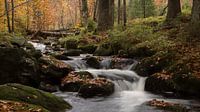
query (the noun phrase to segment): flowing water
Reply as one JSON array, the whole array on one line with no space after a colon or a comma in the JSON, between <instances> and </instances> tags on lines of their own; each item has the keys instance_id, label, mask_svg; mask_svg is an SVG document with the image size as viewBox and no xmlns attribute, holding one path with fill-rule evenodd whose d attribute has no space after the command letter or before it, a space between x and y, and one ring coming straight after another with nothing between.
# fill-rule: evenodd
<instances>
[{"instance_id":1,"label":"flowing water","mask_svg":"<svg viewBox=\"0 0 200 112\"><path fill-rule=\"evenodd\" d=\"M126 60L125 63L127 65L120 69L110 69L111 63L111 58L109 57L104 57L102 61L101 62L101 69L94 69L86 64L84 60L81 59L85 57L85 55L83 55L79 57L69 57L73 59L74 60L67 61L63 61L68 64L69 64L74 67L77 71L87 71L91 73L96 77L98 76L102 76L112 81L115 85L115 92L113 95L106 97L102 98L96 97L98 98L85 99L75 96L78 94L76 93L64 93L60 92L56 93L57 96L61 96L62 97L72 104L74 108L69 112L163 112L160 110L158 110L152 107L147 106L145 103L153 99L159 99L176 103L180 103L185 105L189 105L194 102L189 100L171 99L167 99L161 96L155 95L152 94L144 91L145 82L146 78L138 76L136 73L130 70L128 70L138 62L134 61L131 61L134 63L126 63ZM119 63L122 64L124 63Z\"/></svg>"},{"instance_id":2,"label":"flowing water","mask_svg":"<svg viewBox=\"0 0 200 112\"><path fill-rule=\"evenodd\" d=\"M115 92L113 95L106 97L99 97L87 99L84 99L77 96L77 93L62 92L58 92L54 94L61 97L62 97L71 104L72 104L73 108L70 112L164 112L162 111L146 105L145 103L153 99L159 99L176 103L180 103L186 105L196 104L198 103L192 100L174 99L167 99L161 96L152 94L144 91L145 82L146 78L138 76L135 72L134 72L128 69L132 67L137 63L137 62L133 60L123 61L119 64L126 65L121 68L117 68L111 69L111 59L113 58L107 57L102 57L103 59L101 62L101 69L92 69L94 68L88 66L84 60L81 60L87 55L82 55L78 57L69 57L73 59L74 60L64 61L64 62L71 65L71 66L75 68L76 71L87 71L91 73L95 76L102 76L112 81L115 85ZM43 45L38 44L34 44L35 48L36 48L43 51L45 49Z\"/></svg>"}]
</instances>

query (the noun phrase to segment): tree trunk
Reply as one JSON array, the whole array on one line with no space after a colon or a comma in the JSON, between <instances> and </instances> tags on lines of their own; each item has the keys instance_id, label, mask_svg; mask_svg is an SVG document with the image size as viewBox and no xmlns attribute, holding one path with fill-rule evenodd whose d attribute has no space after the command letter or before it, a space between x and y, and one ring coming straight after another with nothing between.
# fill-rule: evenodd
<instances>
[{"instance_id":1,"label":"tree trunk","mask_svg":"<svg viewBox=\"0 0 200 112\"><path fill-rule=\"evenodd\" d=\"M82 20L82 24L85 28L87 26L88 18L88 7L87 0L82 0L81 3L81 9L82 13L81 11L82 16L81 14Z\"/></svg>"},{"instance_id":2,"label":"tree trunk","mask_svg":"<svg viewBox=\"0 0 200 112\"><path fill-rule=\"evenodd\" d=\"M7 22L8 32L11 33L10 19L9 12L9 5L7 0L5 0L5 9L7 18Z\"/></svg>"},{"instance_id":3,"label":"tree trunk","mask_svg":"<svg viewBox=\"0 0 200 112\"><path fill-rule=\"evenodd\" d=\"M121 20L121 0L118 0L118 24L120 24Z\"/></svg>"},{"instance_id":4,"label":"tree trunk","mask_svg":"<svg viewBox=\"0 0 200 112\"><path fill-rule=\"evenodd\" d=\"M143 11L143 18L146 18L146 1L144 0L142 1Z\"/></svg>"},{"instance_id":5,"label":"tree trunk","mask_svg":"<svg viewBox=\"0 0 200 112\"><path fill-rule=\"evenodd\" d=\"M126 4L126 0L123 0L123 25L126 26L127 21L127 17Z\"/></svg>"},{"instance_id":6,"label":"tree trunk","mask_svg":"<svg viewBox=\"0 0 200 112\"><path fill-rule=\"evenodd\" d=\"M95 0L94 6L93 19L95 22L96 20L97 14L97 10L98 0Z\"/></svg>"},{"instance_id":7,"label":"tree trunk","mask_svg":"<svg viewBox=\"0 0 200 112\"><path fill-rule=\"evenodd\" d=\"M193 0L193 4L192 13L192 23L200 23L200 0Z\"/></svg>"},{"instance_id":8,"label":"tree trunk","mask_svg":"<svg viewBox=\"0 0 200 112\"><path fill-rule=\"evenodd\" d=\"M180 15L181 12L181 7L180 0L168 0L168 7L167 20L169 20L177 17L179 13Z\"/></svg>"},{"instance_id":9,"label":"tree trunk","mask_svg":"<svg viewBox=\"0 0 200 112\"><path fill-rule=\"evenodd\" d=\"M14 26L15 28L14 24L15 26L14 22L14 18L15 14L14 11L15 13L14 4L14 0L11 0L12 8L12 32L14 32L15 31Z\"/></svg>"},{"instance_id":10,"label":"tree trunk","mask_svg":"<svg viewBox=\"0 0 200 112\"><path fill-rule=\"evenodd\" d=\"M190 41L191 43L191 38L198 38L199 40L200 36L200 0L193 0L192 15L190 27L188 27L190 34Z\"/></svg>"},{"instance_id":11,"label":"tree trunk","mask_svg":"<svg viewBox=\"0 0 200 112\"><path fill-rule=\"evenodd\" d=\"M29 8L30 6L28 2L27 5L26 10L27 10L26 15L26 30L29 30L30 20L29 14L30 12ZM27 2L29 1L27 0L25 1Z\"/></svg>"},{"instance_id":12,"label":"tree trunk","mask_svg":"<svg viewBox=\"0 0 200 112\"><path fill-rule=\"evenodd\" d=\"M99 1L98 4L98 14L97 21L98 25L97 27L98 31L105 31L109 29L113 28L114 24L114 0L97 0Z\"/></svg>"}]
</instances>

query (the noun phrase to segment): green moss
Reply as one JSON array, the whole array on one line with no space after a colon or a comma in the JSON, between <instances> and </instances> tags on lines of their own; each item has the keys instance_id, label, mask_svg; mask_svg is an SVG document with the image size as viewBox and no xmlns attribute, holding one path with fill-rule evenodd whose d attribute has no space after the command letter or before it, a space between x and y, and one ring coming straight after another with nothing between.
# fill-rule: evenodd
<instances>
[{"instance_id":1,"label":"green moss","mask_svg":"<svg viewBox=\"0 0 200 112\"><path fill-rule=\"evenodd\" d=\"M18 84L7 84L5 85L1 85L0 88L0 99L5 100L19 101L28 103L41 106L51 111L62 111L66 109L70 109L72 107L69 104L62 99L57 97L52 94L35 89L27 86L25 86Z\"/></svg>"}]
</instances>

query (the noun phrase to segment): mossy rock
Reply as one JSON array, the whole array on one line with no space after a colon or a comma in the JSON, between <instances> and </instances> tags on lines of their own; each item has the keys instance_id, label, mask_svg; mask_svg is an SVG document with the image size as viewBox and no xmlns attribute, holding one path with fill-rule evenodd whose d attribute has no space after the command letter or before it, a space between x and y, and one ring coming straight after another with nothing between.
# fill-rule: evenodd
<instances>
[{"instance_id":1,"label":"mossy rock","mask_svg":"<svg viewBox=\"0 0 200 112\"><path fill-rule=\"evenodd\" d=\"M86 45L84 46L79 46L79 50L80 49L85 53L93 54L97 48L97 46L95 45Z\"/></svg>"},{"instance_id":2,"label":"mossy rock","mask_svg":"<svg viewBox=\"0 0 200 112\"><path fill-rule=\"evenodd\" d=\"M63 47L69 50L70 49L77 49L78 45L78 41L75 39L70 39L63 42Z\"/></svg>"},{"instance_id":3,"label":"mossy rock","mask_svg":"<svg viewBox=\"0 0 200 112\"><path fill-rule=\"evenodd\" d=\"M7 84L5 85L1 85L0 88L0 99L4 100L8 100L15 101L23 102L36 105L41 106L52 112L56 112L63 111L66 109L70 109L72 108L70 104L67 103L67 102L60 98L55 96L55 95L45 92L41 91L42 90L35 89L31 87L26 86L18 84Z\"/></svg>"},{"instance_id":4,"label":"mossy rock","mask_svg":"<svg viewBox=\"0 0 200 112\"><path fill-rule=\"evenodd\" d=\"M109 43L105 43L100 45L99 45L95 52L94 51L94 55L99 56L109 56L113 54L113 52L110 44Z\"/></svg>"},{"instance_id":5,"label":"mossy rock","mask_svg":"<svg viewBox=\"0 0 200 112\"><path fill-rule=\"evenodd\" d=\"M10 40L11 44L14 45L18 46L19 47L23 47L27 42L27 40L23 37L12 37Z\"/></svg>"}]
</instances>

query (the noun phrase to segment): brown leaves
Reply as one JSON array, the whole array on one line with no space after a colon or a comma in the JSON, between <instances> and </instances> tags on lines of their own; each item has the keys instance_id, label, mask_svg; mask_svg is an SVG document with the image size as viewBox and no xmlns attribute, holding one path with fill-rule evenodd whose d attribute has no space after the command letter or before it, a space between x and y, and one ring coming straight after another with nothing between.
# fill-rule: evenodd
<instances>
[{"instance_id":1,"label":"brown leaves","mask_svg":"<svg viewBox=\"0 0 200 112\"><path fill-rule=\"evenodd\" d=\"M29 104L17 102L10 101L6 101L0 100L0 112L44 112L43 109L39 108L34 108L34 107L29 105Z\"/></svg>"},{"instance_id":2,"label":"brown leaves","mask_svg":"<svg viewBox=\"0 0 200 112\"><path fill-rule=\"evenodd\" d=\"M167 80L171 79L173 75L165 71L160 72L162 73L157 73L153 75L156 76L158 79Z\"/></svg>"},{"instance_id":3,"label":"brown leaves","mask_svg":"<svg viewBox=\"0 0 200 112\"><path fill-rule=\"evenodd\" d=\"M72 72L68 74L69 75L65 77L62 81L62 85L69 83L77 83L77 82L84 85L87 84L96 85L100 87L106 85L110 83L109 81L104 78L91 78L90 76L86 75L82 76L74 72Z\"/></svg>"},{"instance_id":4,"label":"brown leaves","mask_svg":"<svg viewBox=\"0 0 200 112\"><path fill-rule=\"evenodd\" d=\"M149 105L152 106L157 107L161 107L174 106L175 104L167 102L161 101L154 99L150 101L149 100Z\"/></svg>"}]
</instances>

